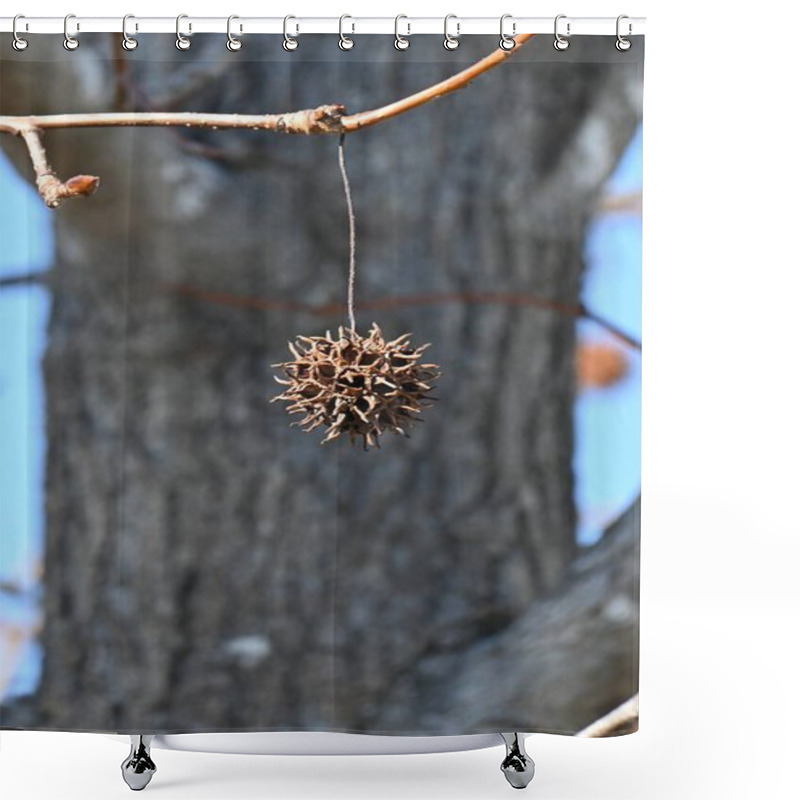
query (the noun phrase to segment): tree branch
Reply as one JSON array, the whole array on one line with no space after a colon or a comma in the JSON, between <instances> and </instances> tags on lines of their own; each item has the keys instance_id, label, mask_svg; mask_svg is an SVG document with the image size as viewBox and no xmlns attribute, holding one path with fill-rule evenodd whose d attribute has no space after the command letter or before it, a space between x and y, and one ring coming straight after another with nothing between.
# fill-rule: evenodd
<instances>
[{"instance_id":1,"label":"tree branch","mask_svg":"<svg viewBox=\"0 0 800 800\"><path fill-rule=\"evenodd\" d=\"M439 98L452 93L469 85L475 78L507 60L523 45L537 34L519 34L513 38L517 45L512 49L507 51L499 48L486 57L453 76L426 89L400 100L377 109L347 116L342 119L342 127L345 132L354 131L380 123Z\"/></svg>"},{"instance_id":2,"label":"tree branch","mask_svg":"<svg viewBox=\"0 0 800 800\"><path fill-rule=\"evenodd\" d=\"M0 131L20 134L24 131L32 128L40 130L72 128L123 127L165 127L176 126L218 129L246 129L295 134L322 134L341 133L344 129L342 123L345 107L341 105L324 105L317 108L279 114L251 115L206 113L198 112L122 112L61 114L20 117L0 116Z\"/></svg>"},{"instance_id":3,"label":"tree branch","mask_svg":"<svg viewBox=\"0 0 800 800\"><path fill-rule=\"evenodd\" d=\"M591 320L631 348L641 351L640 342L582 304L573 305L529 294L480 291L467 291L455 293L433 293L377 298L359 301L358 308L362 311L384 310L412 306L435 305L456 302L475 304L494 304L542 308L569 316ZM203 301L230 306L260 310L303 312L318 316L340 315L345 309L344 304L339 302L316 304L279 300L205 290L184 284L169 284L164 286L165 290Z\"/></svg>"},{"instance_id":4,"label":"tree branch","mask_svg":"<svg viewBox=\"0 0 800 800\"><path fill-rule=\"evenodd\" d=\"M48 276L46 272L33 272L22 274L0 277L0 289L17 286L39 283L46 284L48 281Z\"/></svg>"},{"instance_id":5,"label":"tree branch","mask_svg":"<svg viewBox=\"0 0 800 800\"><path fill-rule=\"evenodd\" d=\"M383 704L383 710L373 725L381 730L415 730L422 720L426 731L465 731L484 732L500 725L509 730L527 730L540 719L542 732L586 734L587 728L595 736L624 732L604 716L638 691L639 557L639 500L615 521L597 544L579 553L562 585L551 594L534 601L527 611L494 635L470 643L460 649L428 654L397 679Z\"/></svg>"},{"instance_id":6,"label":"tree branch","mask_svg":"<svg viewBox=\"0 0 800 800\"><path fill-rule=\"evenodd\" d=\"M515 37L516 47L508 52L499 48L488 56L453 76L417 93L377 109L347 116L345 106L338 104L324 105L317 108L279 114L249 115L184 112L138 112L62 114L33 116L0 116L0 131L21 136L26 142L36 174L39 192L49 207L56 208L64 198L90 195L99 185L99 177L80 175L61 183L49 166L41 139L41 131L50 129L100 127L165 127L176 126L218 129L244 129L296 134L338 134L356 131L385 121L465 87L475 78L507 60L535 34L521 34Z\"/></svg>"},{"instance_id":7,"label":"tree branch","mask_svg":"<svg viewBox=\"0 0 800 800\"><path fill-rule=\"evenodd\" d=\"M37 189L49 208L57 208L65 198L89 195L95 191L99 184L99 177L86 175L77 175L63 182L57 177L50 166L42 143L39 129L34 126L20 126L16 133L22 137L27 146L36 177Z\"/></svg>"},{"instance_id":8,"label":"tree branch","mask_svg":"<svg viewBox=\"0 0 800 800\"><path fill-rule=\"evenodd\" d=\"M639 710L639 693L574 735L578 737L585 738L597 738L612 735L620 735L638 730Z\"/></svg>"}]
</instances>

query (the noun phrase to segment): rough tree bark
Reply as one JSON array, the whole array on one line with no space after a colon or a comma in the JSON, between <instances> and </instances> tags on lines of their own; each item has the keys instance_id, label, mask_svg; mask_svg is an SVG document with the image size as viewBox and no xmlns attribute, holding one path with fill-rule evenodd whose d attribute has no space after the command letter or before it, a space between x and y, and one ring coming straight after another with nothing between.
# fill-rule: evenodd
<instances>
[{"instance_id":1,"label":"rough tree bark","mask_svg":"<svg viewBox=\"0 0 800 800\"><path fill-rule=\"evenodd\" d=\"M571 478L574 320L549 310L457 304L385 311L376 319L389 336L412 330L444 371L434 407L410 439L393 438L369 454L290 429L284 409L264 400L277 391L270 363L285 360L287 339L336 327L343 317L247 310L192 299L169 288L175 284L249 296L323 303L344 299L348 235L334 137L305 138L245 132L129 129L48 132L45 143L56 171L101 175L99 192L54 211L57 239L45 373L48 439L45 664L34 727L130 731L308 728L439 733L514 729L501 643L537 631L537 602L559 590L577 554ZM607 40L579 39L558 59L544 38L456 95L348 138L348 157L359 225L358 298L480 289L527 292L573 304L580 294L584 230L600 189L638 123L640 66L624 62ZM116 94L130 106L262 114L342 101L352 111L373 107L442 79L496 45L494 37L465 40L456 55L421 36L410 59L375 36L358 40L358 59L339 53L333 37L305 37L298 53L284 54L274 40L248 40L245 53L229 55L215 37L197 37L189 53L176 53L172 37L148 37L117 85L112 68L119 42L87 34L78 53L64 53L56 40L36 42L37 63L3 43L0 98L3 114L113 110ZM571 695L537 708L549 729L577 730L636 690L621 663L634 624L631 617L575 674ZM535 673L548 657L533 645L521 648L515 674ZM20 142L2 142L25 176L31 171ZM356 314L364 331L375 315Z\"/></svg>"}]
</instances>

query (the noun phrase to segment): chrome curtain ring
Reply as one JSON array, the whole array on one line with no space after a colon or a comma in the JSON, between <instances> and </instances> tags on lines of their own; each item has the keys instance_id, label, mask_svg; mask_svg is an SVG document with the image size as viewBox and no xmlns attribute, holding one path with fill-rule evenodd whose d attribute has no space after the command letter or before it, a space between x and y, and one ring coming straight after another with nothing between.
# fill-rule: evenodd
<instances>
[{"instance_id":1,"label":"chrome curtain ring","mask_svg":"<svg viewBox=\"0 0 800 800\"><path fill-rule=\"evenodd\" d=\"M64 36L63 47L69 51L73 51L77 49L79 45L78 39L70 35L68 28L70 18L71 19L76 18L76 14L67 14L64 19ZM79 24L76 24L76 32L79 31Z\"/></svg>"},{"instance_id":2,"label":"chrome curtain ring","mask_svg":"<svg viewBox=\"0 0 800 800\"><path fill-rule=\"evenodd\" d=\"M299 45L298 39L289 35L288 30L288 26L289 20L294 20L297 18L291 14L284 17L283 34L284 40L282 44L284 50L291 52L297 49ZM296 34L299 33L299 25L296 25Z\"/></svg>"},{"instance_id":3,"label":"chrome curtain ring","mask_svg":"<svg viewBox=\"0 0 800 800\"><path fill-rule=\"evenodd\" d=\"M351 15L345 14L340 17L339 24L339 48L344 51L351 50L354 46L354 40L344 35L343 30L344 19L352 19ZM351 33L354 33L355 29L355 24L351 22Z\"/></svg>"},{"instance_id":4,"label":"chrome curtain ring","mask_svg":"<svg viewBox=\"0 0 800 800\"><path fill-rule=\"evenodd\" d=\"M242 46L242 41L239 39L233 36L231 27L232 21L240 18L236 15L232 15L228 17L227 26L227 39L226 46L229 51L236 52L240 50ZM242 30L240 25L240 32Z\"/></svg>"},{"instance_id":5,"label":"chrome curtain ring","mask_svg":"<svg viewBox=\"0 0 800 800\"><path fill-rule=\"evenodd\" d=\"M555 17L554 28L554 34L555 38L554 43L554 48L559 51L565 51L569 46L569 40L568 38L571 34L571 23L568 21L566 25L566 37L559 33L559 20L568 18L565 14L560 14Z\"/></svg>"},{"instance_id":6,"label":"chrome curtain ring","mask_svg":"<svg viewBox=\"0 0 800 800\"><path fill-rule=\"evenodd\" d=\"M512 37L516 35L516 23L512 21L512 33L509 37L504 31L504 24L506 19L512 18L512 14L503 14L500 20L500 36L499 47L504 50L507 51L513 50L516 45L516 41Z\"/></svg>"},{"instance_id":7,"label":"chrome curtain ring","mask_svg":"<svg viewBox=\"0 0 800 800\"><path fill-rule=\"evenodd\" d=\"M460 43L458 37L460 34L460 23L455 14L449 14L445 17L444 24L444 34L443 47L449 51L453 51L457 49ZM451 35L448 30L448 24L451 19L456 19L456 31L455 35Z\"/></svg>"},{"instance_id":8,"label":"chrome curtain ring","mask_svg":"<svg viewBox=\"0 0 800 800\"><path fill-rule=\"evenodd\" d=\"M136 49L138 45L138 40L127 33L127 23L129 19L135 19L134 15L130 14L126 14L123 18L122 27L122 37L121 45L124 50L128 51L132 51ZM138 23L134 23L134 30L138 32Z\"/></svg>"},{"instance_id":9,"label":"chrome curtain ring","mask_svg":"<svg viewBox=\"0 0 800 800\"><path fill-rule=\"evenodd\" d=\"M632 44L630 40L621 35L621 24L622 20L629 20L627 15L621 15L617 18L616 27L616 32L617 40L615 44L617 51L624 52L630 49ZM632 35L632 24L628 21L628 36Z\"/></svg>"},{"instance_id":10,"label":"chrome curtain ring","mask_svg":"<svg viewBox=\"0 0 800 800\"><path fill-rule=\"evenodd\" d=\"M399 34L399 21L402 19L408 19L406 15L402 14L395 17L395 38L394 47L400 51L406 50L410 45L409 39ZM411 36L410 23L407 23L407 31L406 36Z\"/></svg>"},{"instance_id":11,"label":"chrome curtain ring","mask_svg":"<svg viewBox=\"0 0 800 800\"><path fill-rule=\"evenodd\" d=\"M18 20L27 18L23 15L19 14L13 17L12 30L13 37L12 44L13 48L17 51L24 51L28 46L29 42L25 39L19 36L18 29ZM26 30L27 28L27 22L26 24Z\"/></svg>"},{"instance_id":12,"label":"chrome curtain ring","mask_svg":"<svg viewBox=\"0 0 800 800\"><path fill-rule=\"evenodd\" d=\"M177 49L183 51L188 50L191 45L191 41L181 33L181 20L189 17L187 14L179 14L176 19L176 40L175 45ZM191 21L189 24L189 33L191 33L192 28Z\"/></svg>"}]
</instances>

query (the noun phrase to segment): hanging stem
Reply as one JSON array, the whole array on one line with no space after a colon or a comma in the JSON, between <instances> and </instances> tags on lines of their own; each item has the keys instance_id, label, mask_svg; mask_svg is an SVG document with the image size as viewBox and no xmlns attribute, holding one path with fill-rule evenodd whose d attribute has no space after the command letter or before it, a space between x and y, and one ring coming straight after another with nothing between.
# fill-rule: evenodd
<instances>
[{"instance_id":1,"label":"hanging stem","mask_svg":"<svg viewBox=\"0 0 800 800\"><path fill-rule=\"evenodd\" d=\"M350 329L354 334L356 329L354 309L354 297L355 275L356 268L355 261L356 234L355 227L355 216L345 158L345 133L342 133L339 140L339 165L343 183L347 206L349 225L349 268L347 301Z\"/></svg>"}]
</instances>

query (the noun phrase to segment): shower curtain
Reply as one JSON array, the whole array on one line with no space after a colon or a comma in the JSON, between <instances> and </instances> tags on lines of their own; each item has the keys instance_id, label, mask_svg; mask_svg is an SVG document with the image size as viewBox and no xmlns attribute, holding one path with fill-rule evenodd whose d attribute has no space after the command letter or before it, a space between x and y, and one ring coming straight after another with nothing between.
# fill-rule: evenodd
<instances>
[{"instance_id":1,"label":"shower curtain","mask_svg":"<svg viewBox=\"0 0 800 800\"><path fill-rule=\"evenodd\" d=\"M330 731L394 735L441 735L511 731L575 734L638 694L642 36L624 53L610 36L575 36L562 52L543 34L502 53L494 36L465 36L451 52L435 36L418 36L402 51L386 36L362 36L345 52L334 35L304 35L296 51L285 51L281 36L247 36L236 52L218 35L194 35L189 50L176 50L174 35L149 34L127 53L118 34L88 34L69 52L57 36L33 37L26 51L14 51L5 33L0 51L1 231L0 339L2 728L109 732ZM454 92L416 95L501 52ZM102 113L140 115L133 127L85 122ZM231 128L233 115L271 115L269 124ZM82 123L52 123L56 114L81 115ZM606 729L606 734L634 731L636 722ZM182 116L189 113L227 115L210 121Z\"/></svg>"}]
</instances>

